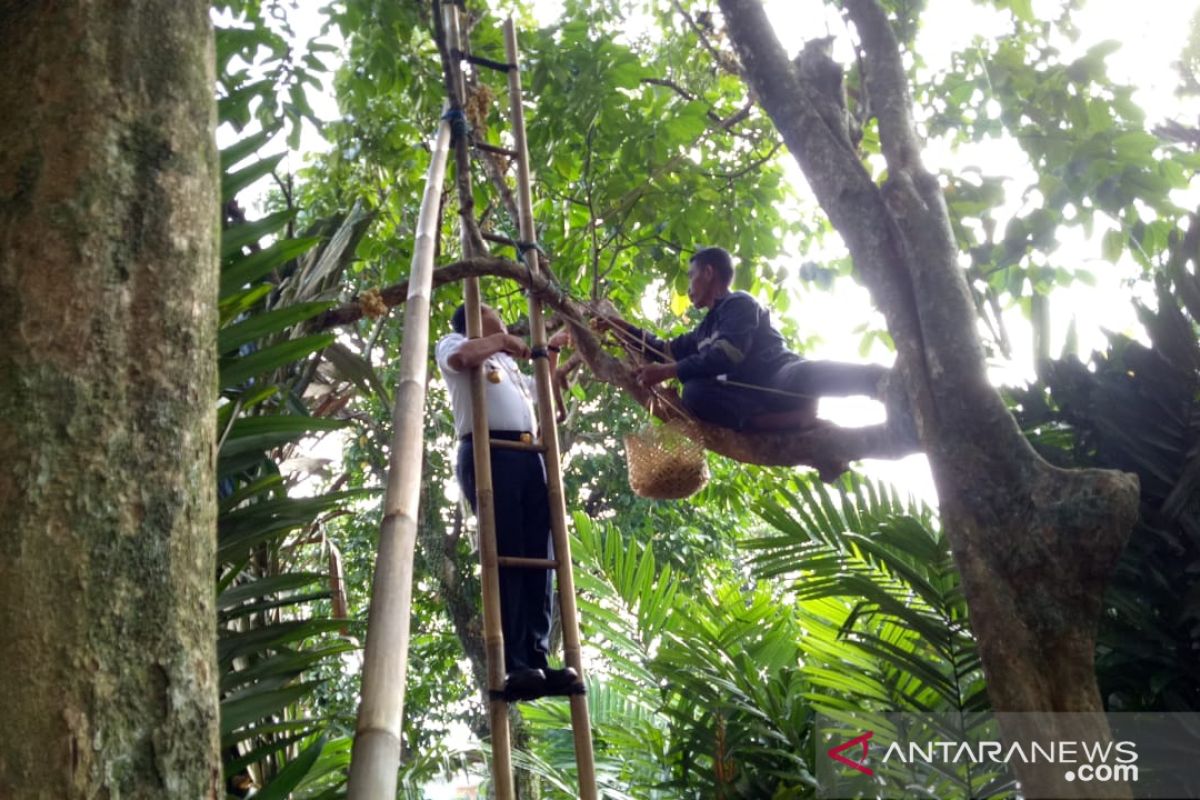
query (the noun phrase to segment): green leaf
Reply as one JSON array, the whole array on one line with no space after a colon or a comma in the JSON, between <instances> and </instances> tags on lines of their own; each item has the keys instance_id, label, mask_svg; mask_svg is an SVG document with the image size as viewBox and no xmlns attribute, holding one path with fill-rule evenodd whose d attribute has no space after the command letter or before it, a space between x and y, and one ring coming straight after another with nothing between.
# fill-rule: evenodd
<instances>
[{"instance_id":1,"label":"green leaf","mask_svg":"<svg viewBox=\"0 0 1200 800\"><path fill-rule=\"evenodd\" d=\"M222 202L227 203L235 197L238 192L264 177L272 173L287 153L281 153L255 162L248 166L236 171L222 173L221 190Z\"/></svg>"},{"instance_id":2,"label":"green leaf","mask_svg":"<svg viewBox=\"0 0 1200 800\"><path fill-rule=\"evenodd\" d=\"M218 610L223 611L231 609L248 600L259 598L285 591L293 590L309 586L327 579L327 575L309 572L294 572L281 575L262 578L226 589L218 597Z\"/></svg>"},{"instance_id":3,"label":"green leaf","mask_svg":"<svg viewBox=\"0 0 1200 800\"><path fill-rule=\"evenodd\" d=\"M224 761L223 765L224 775L229 776L238 774L249 765L261 760L297 742L302 741L310 736L315 727L311 729L306 729L288 736L269 738L267 743L251 750L244 755L237 758Z\"/></svg>"},{"instance_id":4,"label":"green leaf","mask_svg":"<svg viewBox=\"0 0 1200 800\"><path fill-rule=\"evenodd\" d=\"M245 290L237 292L221 299L218 306L220 325L226 325L228 321L237 317L255 306L267 296L275 287L270 283L257 285Z\"/></svg>"},{"instance_id":5,"label":"green leaf","mask_svg":"<svg viewBox=\"0 0 1200 800\"><path fill-rule=\"evenodd\" d=\"M219 512L223 514L231 510L249 498L260 494L266 497L273 497L278 492L285 492L282 475L275 473L263 476L240 488L230 495L223 498L219 501Z\"/></svg>"},{"instance_id":6,"label":"green leaf","mask_svg":"<svg viewBox=\"0 0 1200 800\"><path fill-rule=\"evenodd\" d=\"M220 450L218 461L218 474L221 478L234 476L261 463L271 449L302 438L311 432L332 430L350 424L346 421L307 417L301 414L289 415L275 415L239 418L236 422L236 426L251 420L272 419L310 421L303 424L297 421L293 430L265 430L256 432L250 429L239 429L226 438Z\"/></svg>"},{"instance_id":7,"label":"green leaf","mask_svg":"<svg viewBox=\"0 0 1200 800\"><path fill-rule=\"evenodd\" d=\"M632 89L638 86L644 73L643 67L635 59L629 58L616 65L608 74L614 86L618 88Z\"/></svg>"},{"instance_id":8,"label":"green leaf","mask_svg":"<svg viewBox=\"0 0 1200 800\"><path fill-rule=\"evenodd\" d=\"M219 663L226 668L239 656L257 653L297 641L318 636L324 633L338 630L346 624L343 620L314 619L299 621L283 622L232 634L223 634L219 637L217 645Z\"/></svg>"},{"instance_id":9,"label":"green leaf","mask_svg":"<svg viewBox=\"0 0 1200 800\"><path fill-rule=\"evenodd\" d=\"M389 394L371 364L342 344L336 342L325 350L325 357L334 367L340 376L353 382L365 395L373 391L385 407L390 404Z\"/></svg>"},{"instance_id":10,"label":"green leaf","mask_svg":"<svg viewBox=\"0 0 1200 800\"><path fill-rule=\"evenodd\" d=\"M1011 0L1010 7L1016 18L1023 22L1033 24L1036 20L1032 5L1032 0Z\"/></svg>"},{"instance_id":11,"label":"green leaf","mask_svg":"<svg viewBox=\"0 0 1200 800\"><path fill-rule=\"evenodd\" d=\"M301 438L313 432L337 430L349 426L350 421L310 416L273 414L239 418L232 425L221 451L222 456L233 455L248 451L264 451Z\"/></svg>"},{"instance_id":12,"label":"green leaf","mask_svg":"<svg viewBox=\"0 0 1200 800\"><path fill-rule=\"evenodd\" d=\"M241 248L258 241L265 236L281 229L297 215L297 210L284 210L255 221L238 224L223 230L221 240L221 259L226 260L240 252Z\"/></svg>"},{"instance_id":13,"label":"green leaf","mask_svg":"<svg viewBox=\"0 0 1200 800\"><path fill-rule=\"evenodd\" d=\"M286 651L260 659L248 668L227 672L221 677L221 692L230 692L255 681L282 676L296 677L323 660L358 648L354 643L347 641L339 641L332 644L300 652Z\"/></svg>"},{"instance_id":14,"label":"green leaf","mask_svg":"<svg viewBox=\"0 0 1200 800\"><path fill-rule=\"evenodd\" d=\"M218 99L218 118L220 122L227 122L234 126L239 131L249 123L251 118L249 106L256 97L268 97L273 94L275 84L270 80L262 80L237 88L225 96Z\"/></svg>"},{"instance_id":15,"label":"green leaf","mask_svg":"<svg viewBox=\"0 0 1200 800\"><path fill-rule=\"evenodd\" d=\"M244 286L265 276L284 264L297 258L322 241L322 237L315 236L279 240L257 252L246 255L237 254L222 268L220 284L220 293L223 298L231 292L239 290Z\"/></svg>"},{"instance_id":16,"label":"green leaf","mask_svg":"<svg viewBox=\"0 0 1200 800\"><path fill-rule=\"evenodd\" d=\"M1110 230L1103 235L1102 244L1102 255L1104 259L1112 263L1116 263L1124 251L1127 238L1123 230Z\"/></svg>"},{"instance_id":17,"label":"green leaf","mask_svg":"<svg viewBox=\"0 0 1200 800\"><path fill-rule=\"evenodd\" d=\"M290 794L305 778L316 763L326 744L326 738L322 736L310 746L300 753L298 757L289 763L264 787L254 795L257 800L286 800Z\"/></svg>"},{"instance_id":18,"label":"green leaf","mask_svg":"<svg viewBox=\"0 0 1200 800\"><path fill-rule=\"evenodd\" d=\"M268 335L281 332L335 305L333 301L301 303L252 316L245 320L222 328L218 334L218 354L225 354L245 344L256 341Z\"/></svg>"},{"instance_id":19,"label":"green leaf","mask_svg":"<svg viewBox=\"0 0 1200 800\"><path fill-rule=\"evenodd\" d=\"M1135 130L1123 133L1115 137L1112 142L1112 146L1117 156L1125 161L1140 164L1148 165L1152 162L1154 152L1160 143L1158 139L1148 132Z\"/></svg>"},{"instance_id":20,"label":"green leaf","mask_svg":"<svg viewBox=\"0 0 1200 800\"><path fill-rule=\"evenodd\" d=\"M241 508L221 516L218 522L218 558L222 564L242 555L251 546L280 537L294 529L310 525L317 516L345 500L361 498L371 495L373 490L349 490L305 498L288 498L268 501Z\"/></svg>"},{"instance_id":21,"label":"green leaf","mask_svg":"<svg viewBox=\"0 0 1200 800\"><path fill-rule=\"evenodd\" d=\"M287 606L304 607L313 602L330 599L330 592L327 588L314 592L293 594L239 606L220 615L221 622L228 622L234 619L247 617Z\"/></svg>"},{"instance_id":22,"label":"green leaf","mask_svg":"<svg viewBox=\"0 0 1200 800\"><path fill-rule=\"evenodd\" d=\"M329 720L321 718L307 718L309 719L291 720L286 722L266 724L258 724L251 728L222 735L221 739L222 747L227 748L241 741L261 736L266 736L281 733L292 733L301 732L305 735L311 734L320 724L329 722Z\"/></svg>"},{"instance_id":23,"label":"green leaf","mask_svg":"<svg viewBox=\"0 0 1200 800\"><path fill-rule=\"evenodd\" d=\"M238 729L262 719L272 716L291 704L309 696L322 681L310 681L281 689L249 694L237 700L221 702L220 729L222 736L228 736Z\"/></svg>"},{"instance_id":24,"label":"green leaf","mask_svg":"<svg viewBox=\"0 0 1200 800\"><path fill-rule=\"evenodd\" d=\"M302 337L297 339L279 343L245 356L221 359L219 387L225 389L236 386L251 378L296 362L313 353L327 347L335 341L336 337L334 333L322 333Z\"/></svg>"},{"instance_id":25,"label":"green leaf","mask_svg":"<svg viewBox=\"0 0 1200 800\"><path fill-rule=\"evenodd\" d=\"M223 175L233 166L237 164L258 150L272 139L281 127L278 123L267 127L255 134L242 138L220 151L221 170Z\"/></svg>"},{"instance_id":26,"label":"green leaf","mask_svg":"<svg viewBox=\"0 0 1200 800\"><path fill-rule=\"evenodd\" d=\"M1120 49L1123 43L1119 40L1111 39L1098 43L1087 50L1085 58L1103 59Z\"/></svg>"}]
</instances>

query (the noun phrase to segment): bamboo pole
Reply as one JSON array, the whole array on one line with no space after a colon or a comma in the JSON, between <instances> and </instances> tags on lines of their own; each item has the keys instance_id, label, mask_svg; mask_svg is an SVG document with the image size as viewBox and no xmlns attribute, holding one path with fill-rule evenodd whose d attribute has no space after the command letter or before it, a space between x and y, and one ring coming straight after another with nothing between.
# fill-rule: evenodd
<instances>
[{"instance_id":1,"label":"bamboo pole","mask_svg":"<svg viewBox=\"0 0 1200 800\"><path fill-rule=\"evenodd\" d=\"M538 396L537 406L547 481L554 552L559 564L557 575L564 644L564 661L578 673L581 680L584 676L568 536L556 421L553 404L552 378L547 358L534 358L534 371ZM508 70L512 129L517 153L518 210L520 237L523 242L532 243L537 239L533 219L527 144L523 112L518 49L514 23L510 17L503 23L507 60L513 67ZM571 695L570 701L580 800L594 800L597 796L589 712L586 695ZM541 304L533 292L528 292L528 301L532 349L545 353L546 333ZM527 246L522 256L533 274L540 272L537 249Z\"/></svg>"},{"instance_id":2,"label":"bamboo pole","mask_svg":"<svg viewBox=\"0 0 1200 800\"><path fill-rule=\"evenodd\" d=\"M484 642L487 666L489 692L503 692L506 675L500 601L498 553L494 508L494 490L491 466L491 447L482 366L477 366L469 371L472 406L472 443L476 490L476 506L483 601ZM515 800L511 756L511 734L509 726L507 701L488 696L489 725L491 736L493 793L497 800ZM464 138L456 142L456 178L463 217L460 221L463 252L466 257L487 255L469 229L472 200L468 143ZM465 100L465 88L460 63L453 55L461 50L457 5L447 3L443 5L446 46L451 56L452 91L460 104ZM482 336L479 278L473 277L465 280L464 295L468 339Z\"/></svg>"},{"instance_id":3,"label":"bamboo pole","mask_svg":"<svg viewBox=\"0 0 1200 800\"><path fill-rule=\"evenodd\" d=\"M403 331L400 371L393 412L394 430L376 570L374 575L363 669L362 694L351 761L348 792L349 800L379 800L395 797L401 746L401 730L410 628L413 555L416 534L422 466L423 433L432 277L438 232L439 206L451 136L451 123L442 120L434 140L417 230Z\"/></svg>"}]
</instances>

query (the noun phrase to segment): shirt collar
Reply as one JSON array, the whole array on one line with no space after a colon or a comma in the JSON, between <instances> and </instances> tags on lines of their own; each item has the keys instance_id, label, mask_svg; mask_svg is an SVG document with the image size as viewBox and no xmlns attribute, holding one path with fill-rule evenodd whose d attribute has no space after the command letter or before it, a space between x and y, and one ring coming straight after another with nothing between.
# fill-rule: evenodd
<instances>
[{"instance_id":1,"label":"shirt collar","mask_svg":"<svg viewBox=\"0 0 1200 800\"><path fill-rule=\"evenodd\" d=\"M733 291L725 295L714 300L712 304L709 309L710 312L715 312L720 305L733 296Z\"/></svg>"}]
</instances>

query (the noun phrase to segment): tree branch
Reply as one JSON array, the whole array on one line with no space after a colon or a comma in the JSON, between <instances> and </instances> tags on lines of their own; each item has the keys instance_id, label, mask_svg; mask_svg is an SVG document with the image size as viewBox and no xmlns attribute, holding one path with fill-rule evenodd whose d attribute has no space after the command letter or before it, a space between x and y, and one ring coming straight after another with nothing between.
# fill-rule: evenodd
<instances>
[{"instance_id":1,"label":"tree branch","mask_svg":"<svg viewBox=\"0 0 1200 800\"><path fill-rule=\"evenodd\" d=\"M769 22L759 0L719 0L727 30L741 60L744 75L804 173L819 202L846 243L856 267L871 290L875 305L883 312L898 350L897 365L907 385L922 395L928 392L913 386L910 365L915 365L916 378L923 379L926 372L921 325L908 268L909 252L881 192L853 150L834 133L819 110L828 101L811 82L801 77L789 61ZM914 403L919 428L932 413L932 401Z\"/></svg>"},{"instance_id":2,"label":"tree branch","mask_svg":"<svg viewBox=\"0 0 1200 800\"><path fill-rule=\"evenodd\" d=\"M685 19L689 26L697 36L703 47L709 52L717 66L729 71L729 59L713 45L706 31L677 0L672 0L672 4L676 11Z\"/></svg>"},{"instance_id":3,"label":"tree branch","mask_svg":"<svg viewBox=\"0 0 1200 800\"><path fill-rule=\"evenodd\" d=\"M920 145L916 137L911 115L911 98L897 39L884 10L876 0L846 0L845 7L857 30L871 68L865 76L867 92L872 101L874 114L879 119L881 146L890 172L899 172L922 167L920 159Z\"/></svg>"},{"instance_id":4,"label":"tree branch","mask_svg":"<svg viewBox=\"0 0 1200 800\"><path fill-rule=\"evenodd\" d=\"M817 468L823 480L833 480L848 468L849 462L866 458L898 458L917 451L914 447L898 441L884 425L845 429L822 421L817 427L793 432L741 432L696 422L696 437L707 449L738 461L766 466L808 465ZM586 322L594 315L588 308L560 290L540 275L531 275L524 265L496 257L479 257L452 263L434 270L433 288L469 277L491 275L514 281L537 294L544 303L558 312L571 328L576 350L598 380L619 388L644 407L649 408L651 394L634 379L632 369L606 351ZM326 312L317 321L318 329L350 324L363 317L361 304L352 302ZM405 302L407 297L407 281L379 290L379 296L389 308ZM666 420L680 415L663 403L655 403L653 411L660 418Z\"/></svg>"}]
</instances>

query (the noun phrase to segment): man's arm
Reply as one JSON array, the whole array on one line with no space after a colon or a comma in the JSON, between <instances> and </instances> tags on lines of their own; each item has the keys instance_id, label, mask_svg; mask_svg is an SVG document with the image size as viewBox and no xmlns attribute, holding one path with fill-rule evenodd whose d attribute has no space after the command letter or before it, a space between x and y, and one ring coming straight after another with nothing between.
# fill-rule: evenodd
<instances>
[{"instance_id":1,"label":"man's arm","mask_svg":"<svg viewBox=\"0 0 1200 800\"><path fill-rule=\"evenodd\" d=\"M641 353L648 361L663 363L675 360L695 350L691 340L693 334L689 333L669 341L663 339L618 317L611 317L597 319L593 326L598 331L613 329L621 329L620 337L632 351Z\"/></svg>"},{"instance_id":2,"label":"man's arm","mask_svg":"<svg viewBox=\"0 0 1200 800\"><path fill-rule=\"evenodd\" d=\"M459 347L446 358L446 362L450 369L459 372L479 366L491 356L499 352L505 352L516 358L528 358L530 353L528 347L521 338L505 333L497 333L488 336L464 341Z\"/></svg>"},{"instance_id":3,"label":"man's arm","mask_svg":"<svg viewBox=\"0 0 1200 800\"><path fill-rule=\"evenodd\" d=\"M571 336L569 328L564 326L549 338L547 343L550 372L553 377L556 372L559 358L559 354L562 348L571 346L572 342Z\"/></svg>"}]
</instances>

